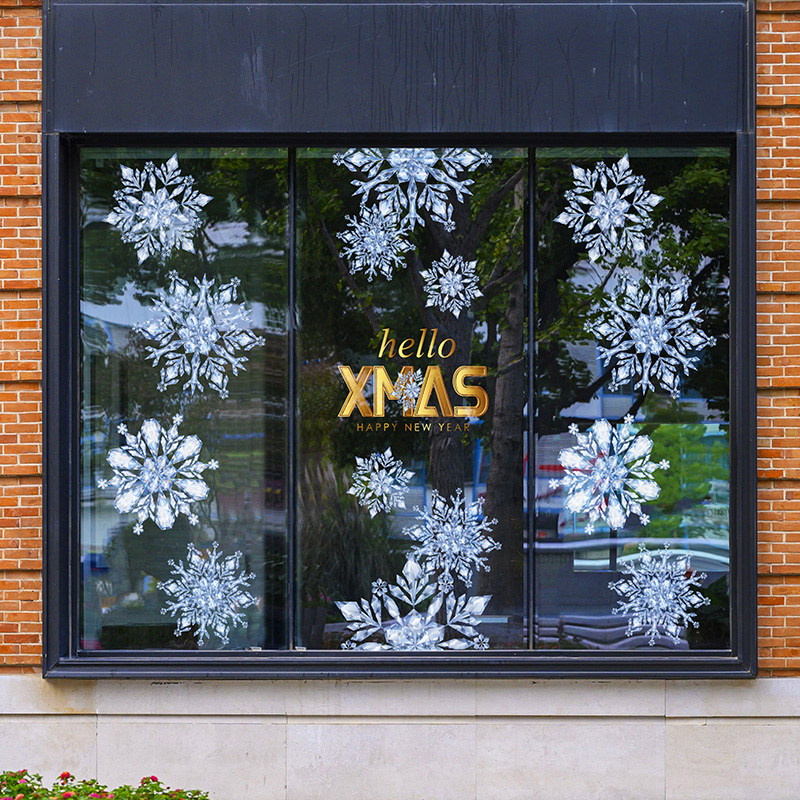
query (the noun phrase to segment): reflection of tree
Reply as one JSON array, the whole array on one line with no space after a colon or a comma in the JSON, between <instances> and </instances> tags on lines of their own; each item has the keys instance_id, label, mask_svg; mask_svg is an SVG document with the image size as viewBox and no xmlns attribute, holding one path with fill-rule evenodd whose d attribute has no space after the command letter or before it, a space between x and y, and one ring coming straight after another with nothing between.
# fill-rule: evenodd
<instances>
[{"instance_id":1,"label":"reflection of tree","mask_svg":"<svg viewBox=\"0 0 800 800\"><path fill-rule=\"evenodd\" d=\"M521 474L523 458L523 416L526 374L524 352L526 301L522 252L523 237L524 169L519 159L502 159L473 173L472 195L453 205L454 230L450 231L423 211L424 226L416 227L413 238L416 248L406 256L407 272L396 271L391 282L379 279L371 283L351 273L334 238L346 215L358 209L348 184L349 174L313 159L304 164L309 218L309 235L303 237L301 260L301 295L304 304L301 336L306 357L315 353L349 363L374 363L381 330L388 327L397 340L419 335L419 328L438 329L438 341L450 338L456 343L452 357L437 358L452 405L461 403L451 388L455 368L473 363L487 366L490 402L484 443L492 453L487 485L485 513L500 520L493 534L504 547L492 557L493 569L504 578L490 582L497 608L520 600L519 581L510 580L510 568L521 575L524 510ZM482 294L459 316L427 306L421 273L446 251L476 264ZM445 497L452 497L465 483L469 453L464 432L432 425L426 455L431 486ZM342 431L352 448L333 448L351 461L354 454L365 454L365 442L356 439ZM391 439L394 453L410 456L408 436ZM389 364L394 373L409 362L396 355ZM482 327L482 341L476 341L476 326ZM349 349L354 361L346 361Z\"/></svg>"}]
</instances>

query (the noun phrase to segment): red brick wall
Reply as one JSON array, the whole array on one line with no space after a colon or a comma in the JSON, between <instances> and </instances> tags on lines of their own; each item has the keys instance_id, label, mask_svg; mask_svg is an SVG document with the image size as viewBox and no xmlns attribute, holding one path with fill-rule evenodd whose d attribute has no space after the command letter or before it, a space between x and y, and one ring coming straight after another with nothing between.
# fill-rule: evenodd
<instances>
[{"instance_id":1,"label":"red brick wall","mask_svg":"<svg viewBox=\"0 0 800 800\"><path fill-rule=\"evenodd\" d=\"M757 32L758 112L758 259L759 513L759 643L762 674L800 674L800 2L777 0L758 3ZM40 156L41 94L41 13L38 0L0 0L0 369L0 672L34 671L41 654L41 214Z\"/></svg>"},{"instance_id":2,"label":"red brick wall","mask_svg":"<svg viewBox=\"0 0 800 800\"><path fill-rule=\"evenodd\" d=\"M37 0L0 0L0 672L34 670L41 661L41 527L42 514L41 469L41 153L41 3Z\"/></svg>"}]
</instances>

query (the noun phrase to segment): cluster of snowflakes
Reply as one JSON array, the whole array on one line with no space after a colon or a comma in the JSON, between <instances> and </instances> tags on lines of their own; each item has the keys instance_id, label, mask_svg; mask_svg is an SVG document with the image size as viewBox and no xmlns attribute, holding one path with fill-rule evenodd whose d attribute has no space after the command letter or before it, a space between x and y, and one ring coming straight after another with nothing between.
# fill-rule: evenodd
<instances>
[{"instance_id":1,"label":"cluster of snowflakes","mask_svg":"<svg viewBox=\"0 0 800 800\"><path fill-rule=\"evenodd\" d=\"M153 343L146 347L153 366L161 368L159 392L180 384L190 397L207 387L217 392L222 399L228 396L228 371L238 375L247 359L243 353L265 343L250 330L250 311L236 302L240 280L236 278L215 288L215 281L204 276L192 285L171 271L169 290L159 290L151 319L136 329ZM178 428L184 418L177 414L167 430L155 419L146 419L137 434L130 433L124 423L117 427L125 442L106 456L114 477L97 482L100 488L116 488L115 507L120 514L136 514L135 534L141 534L145 520L151 520L162 530L172 529L180 513L193 525L200 523L196 505L208 497L210 489L203 477L204 470L217 470L217 460L200 461L203 442L195 435L180 435ZM142 170L121 166L122 188L113 194L117 205L105 220L120 231L122 240L135 246L140 263L152 255L165 259L176 249L194 252L193 237L203 224L199 212L212 198L195 190L193 177L182 175L176 155L158 167L149 161ZM174 577L157 585L171 598L161 613L177 616L176 635L193 630L201 647L214 634L224 646L229 641L229 630L245 622L241 610L256 604L256 599L245 590L255 575L238 572L241 553L223 557L216 544L202 552L189 542L186 562L169 562ZM286 322L277 316L270 324L279 327Z\"/></svg>"},{"instance_id":2,"label":"cluster of snowflakes","mask_svg":"<svg viewBox=\"0 0 800 800\"><path fill-rule=\"evenodd\" d=\"M394 270L402 267L404 254L413 249L407 238L416 225L424 226L423 211L448 231L454 230L452 197L459 203L471 193L468 187L474 182L462 174L491 163L491 155L474 148L447 148L440 152L429 148L402 148L389 150L387 156L378 148L350 149L334 155L333 162L363 176L352 181L361 200L359 217L346 217L348 230L336 234L344 245L342 252L352 274L363 273L370 282L379 274L391 281ZM467 262L460 256L452 256L446 249L440 261L434 261L430 270L422 271L427 304L458 317L481 294L475 269L477 262Z\"/></svg>"},{"instance_id":3,"label":"cluster of snowflakes","mask_svg":"<svg viewBox=\"0 0 800 800\"><path fill-rule=\"evenodd\" d=\"M468 504L460 491L447 500L434 490L427 509L416 508L417 523L403 532L415 543L407 556L404 568L393 584L380 579L373 582L371 598L337 603L351 634L342 644L342 649L377 650L398 650L487 649L490 641L476 629L492 595L469 596L455 592L455 579L460 580L465 587L471 587L474 570L490 571L485 555L501 547L489 534L497 521L483 516L483 499ZM365 459L358 459L350 491L373 514L405 506L404 496L413 473L405 471L401 462L394 458L390 448Z\"/></svg>"},{"instance_id":4,"label":"cluster of snowflakes","mask_svg":"<svg viewBox=\"0 0 800 800\"><path fill-rule=\"evenodd\" d=\"M587 331L598 340L598 349L605 368L611 369L610 390L630 383L643 394L660 387L675 398L679 397L681 376L697 368L698 352L716 341L702 330L702 317L695 304L689 305L690 281L684 277L670 283L657 277L636 279L625 273L615 293L604 300L599 319L587 324ZM550 484L565 491L565 506L571 513L588 515L587 534L593 533L595 524L601 521L614 531L624 527L630 515L637 515L642 526L650 522L641 505L658 498L661 490L654 477L657 470L670 468L667 461L650 461L653 443L649 436L637 434L630 415L619 428L602 418L582 434L574 424L569 429L579 442L558 455L565 477ZM646 231L652 226L651 212L663 198L644 189L644 178L632 173L627 155L611 166L599 161L592 170L572 165L574 187L565 193L567 208L554 219L572 230L574 241L587 245L589 258L594 264L612 260L624 253L643 255ZM625 577L608 585L622 597L613 613L630 615L627 636L646 629L651 646L662 631L676 643L683 628L696 624L694 610L710 601L695 590L706 576L691 571L688 554L672 559L667 546L653 557L642 544L636 564L624 569Z\"/></svg>"}]
</instances>

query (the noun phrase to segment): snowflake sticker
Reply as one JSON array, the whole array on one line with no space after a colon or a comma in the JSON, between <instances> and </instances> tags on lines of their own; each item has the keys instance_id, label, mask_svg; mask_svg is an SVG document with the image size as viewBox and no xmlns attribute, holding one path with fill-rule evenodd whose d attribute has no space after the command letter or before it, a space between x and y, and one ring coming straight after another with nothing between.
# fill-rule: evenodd
<instances>
[{"instance_id":1,"label":"snowflake sticker","mask_svg":"<svg viewBox=\"0 0 800 800\"><path fill-rule=\"evenodd\" d=\"M136 513L138 520L133 532L142 533L144 520L152 519L161 530L172 529L178 514L183 513L188 517L191 524L196 525L200 521L190 506L208 496L209 488L201 474L207 469L215 470L219 467L215 459L203 464L199 459L202 443L196 435L182 436L177 431L183 417L176 415L170 428L165 430L155 419L146 419L137 435L129 433L125 424L120 424L117 431L125 437L126 444L110 451L107 459L115 474L111 479L98 481L99 488L118 487L114 506L119 513Z\"/></svg>"},{"instance_id":2,"label":"snowflake sticker","mask_svg":"<svg viewBox=\"0 0 800 800\"><path fill-rule=\"evenodd\" d=\"M455 576L460 578L467 587L472 586L472 571L483 570L487 572L491 569L486 561L486 554L500 548L500 544L489 536L492 526L498 523L496 519L487 519L483 514L483 498L468 504L460 489L448 501L433 489L430 505L424 510L416 509L419 522L413 527L405 529L404 533L418 543L410 552L428 568L440 572L440 586L444 589L450 587Z\"/></svg>"},{"instance_id":3,"label":"snowflake sticker","mask_svg":"<svg viewBox=\"0 0 800 800\"><path fill-rule=\"evenodd\" d=\"M592 262L597 262L604 257L615 257L625 251L641 254L645 251L644 232L652 225L650 213L663 198L644 189L644 177L632 174L627 154L611 167L600 161L592 170L572 165L574 188L566 191L567 208L555 218L556 222L566 225L573 230L573 241L587 244L589 257Z\"/></svg>"},{"instance_id":4,"label":"snowflake sticker","mask_svg":"<svg viewBox=\"0 0 800 800\"><path fill-rule=\"evenodd\" d=\"M625 635L630 636L646 629L645 633L649 638L649 645L653 647L655 638L661 638L662 632L677 645L680 641L680 633L690 625L698 627L694 609L710 604L710 599L697 591L706 577L705 573L699 574L691 568L689 554L672 558L668 543L653 556L643 544L639 544L640 553L636 565L623 565L623 579L609 583L609 588L622 597L611 613L630 615Z\"/></svg>"},{"instance_id":5,"label":"snowflake sticker","mask_svg":"<svg viewBox=\"0 0 800 800\"><path fill-rule=\"evenodd\" d=\"M689 280L684 278L672 284L657 278L646 278L640 283L625 275L621 284L613 299L606 299L604 309L604 319L587 327L590 333L609 344L598 346L602 360L606 366L613 364L612 379L609 387L612 391L631 380L636 380L634 388L643 391L654 390L654 379L674 398L678 398L680 387L680 376L696 368L697 356L690 354L713 344L716 340L701 330L702 318L694 303L687 309Z\"/></svg>"},{"instance_id":6,"label":"snowflake sticker","mask_svg":"<svg viewBox=\"0 0 800 800\"><path fill-rule=\"evenodd\" d=\"M159 582L157 588L172 596L160 613L178 617L175 636L195 628L199 646L204 645L212 634L217 636L223 645L228 644L230 628L244 623L245 618L240 609L256 605L256 599L246 590L250 582L255 578L254 574L239 573L239 564L242 554L237 551L231 556L223 557L218 551L218 544L214 542L212 549L202 552L189 542L186 563L169 561L174 577L164 582Z\"/></svg>"},{"instance_id":7,"label":"snowflake sticker","mask_svg":"<svg viewBox=\"0 0 800 800\"><path fill-rule=\"evenodd\" d=\"M446 249L440 261L434 261L430 270L422 270L420 274L424 281L424 287L427 297L426 306L435 306L443 311L452 313L455 317L459 317L462 309L468 308L475 299L483 294L478 287L478 281L475 269L477 261L467 262L460 256L452 257Z\"/></svg>"},{"instance_id":8,"label":"snowflake sticker","mask_svg":"<svg viewBox=\"0 0 800 800\"><path fill-rule=\"evenodd\" d=\"M632 425L633 419L629 416L619 428L615 428L605 419L597 420L586 433L580 433L576 425L570 426L570 432L578 438L577 445L560 451L559 460L565 472L564 479L551 481L551 488L563 487L567 494L565 507L574 514L589 514L589 524L585 527L588 534L594 533L594 524L601 519L613 530L623 529L630 514L637 514L643 526L650 520L642 511L641 504L656 499L660 493L660 487L653 477L656 470L670 468L667 460L656 463L649 461L653 446L653 440L644 434L638 435Z\"/></svg>"},{"instance_id":9,"label":"snowflake sticker","mask_svg":"<svg viewBox=\"0 0 800 800\"><path fill-rule=\"evenodd\" d=\"M405 470L402 462L394 458L390 446L384 453L374 453L366 458L356 457L357 467L352 477L352 484L347 493L355 496L363 506L368 509L372 517L381 512L389 512L393 508L405 508L405 495L408 490L408 484L415 473Z\"/></svg>"},{"instance_id":10,"label":"snowflake sticker","mask_svg":"<svg viewBox=\"0 0 800 800\"><path fill-rule=\"evenodd\" d=\"M157 168L153 162L148 162L143 169L135 169L121 165L122 188L113 193L117 204L104 220L121 232L122 240L135 246L140 264L153 254L165 259L175 248L194 253L193 235L201 226L200 210L213 198L194 190L194 177L181 174L176 154Z\"/></svg>"},{"instance_id":11,"label":"snowflake sticker","mask_svg":"<svg viewBox=\"0 0 800 800\"><path fill-rule=\"evenodd\" d=\"M358 602L335 602L344 617L350 623L347 627L352 633L351 637L342 643L342 649L372 651L427 651L475 649L487 649L489 644L488 638L479 634L476 628L491 596L457 596L451 592L438 591L432 574L417 562L413 556L409 556L396 584L381 583L378 593L373 589L371 600L362 599ZM408 608L405 614L400 605Z\"/></svg>"},{"instance_id":12,"label":"snowflake sticker","mask_svg":"<svg viewBox=\"0 0 800 800\"><path fill-rule=\"evenodd\" d=\"M250 311L235 302L240 281L236 278L214 290L214 279L195 279L196 289L172 271L168 293L160 289L154 304L155 318L135 328L156 341L155 345L146 347L154 367L163 362L158 390L163 391L182 381L190 394L204 391L204 381L224 399L228 396L228 368L236 375L248 359L242 353L264 344L264 339L254 334L247 326L250 322Z\"/></svg>"},{"instance_id":13,"label":"snowflake sticker","mask_svg":"<svg viewBox=\"0 0 800 800\"><path fill-rule=\"evenodd\" d=\"M362 173L367 177L352 181L364 207L373 193L377 201L377 209L385 216L398 215L403 226L412 229L416 224L425 225L420 212L427 209L433 220L440 223L449 231L456 226L452 219L453 208L448 192L454 193L458 202L463 202L464 196L470 194L469 187L474 181L460 177L465 172L471 172L480 166L492 163L490 154L471 148L445 148L440 155L437 150L425 148L409 148L391 149L387 157L377 148L351 149L333 156L334 164L347 167L351 172Z\"/></svg>"},{"instance_id":14,"label":"snowflake sticker","mask_svg":"<svg viewBox=\"0 0 800 800\"><path fill-rule=\"evenodd\" d=\"M394 396L397 401L401 403L404 413L414 411L424 380L421 370L414 370L410 368L404 368L399 375L394 385Z\"/></svg>"},{"instance_id":15,"label":"snowflake sticker","mask_svg":"<svg viewBox=\"0 0 800 800\"><path fill-rule=\"evenodd\" d=\"M351 274L363 271L370 282L380 273L390 281L394 269L403 267L403 254L414 247L404 238L406 231L400 227L398 214L385 214L377 207L370 209L362 209L361 218L346 217L350 229L336 234L344 243L342 254L348 264Z\"/></svg>"}]
</instances>

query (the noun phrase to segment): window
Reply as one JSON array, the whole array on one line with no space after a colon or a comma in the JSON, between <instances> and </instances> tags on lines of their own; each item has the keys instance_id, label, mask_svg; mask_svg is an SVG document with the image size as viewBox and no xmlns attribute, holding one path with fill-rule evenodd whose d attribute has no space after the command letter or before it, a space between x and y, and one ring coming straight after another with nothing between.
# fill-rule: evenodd
<instances>
[{"instance_id":1,"label":"window","mask_svg":"<svg viewBox=\"0 0 800 800\"><path fill-rule=\"evenodd\" d=\"M45 265L45 675L82 677L154 675L241 677L411 676L751 676L755 671L754 36L748 5L734 0L673 3L310 4L120 3L56 0L46 8L44 261Z\"/></svg>"},{"instance_id":2,"label":"window","mask_svg":"<svg viewBox=\"0 0 800 800\"><path fill-rule=\"evenodd\" d=\"M732 297L740 290L731 267L731 146L720 145L550 147L356 144L351 147L79 147L73 156L79 162L79 460L77 618L71 657L87 671L160 663L163 668L224 674L343 673L529 674L568 671L567 662L597 674L735 671L735 506L730 501L737 431L731 403Z\"/></svg>"}]
</instances>

